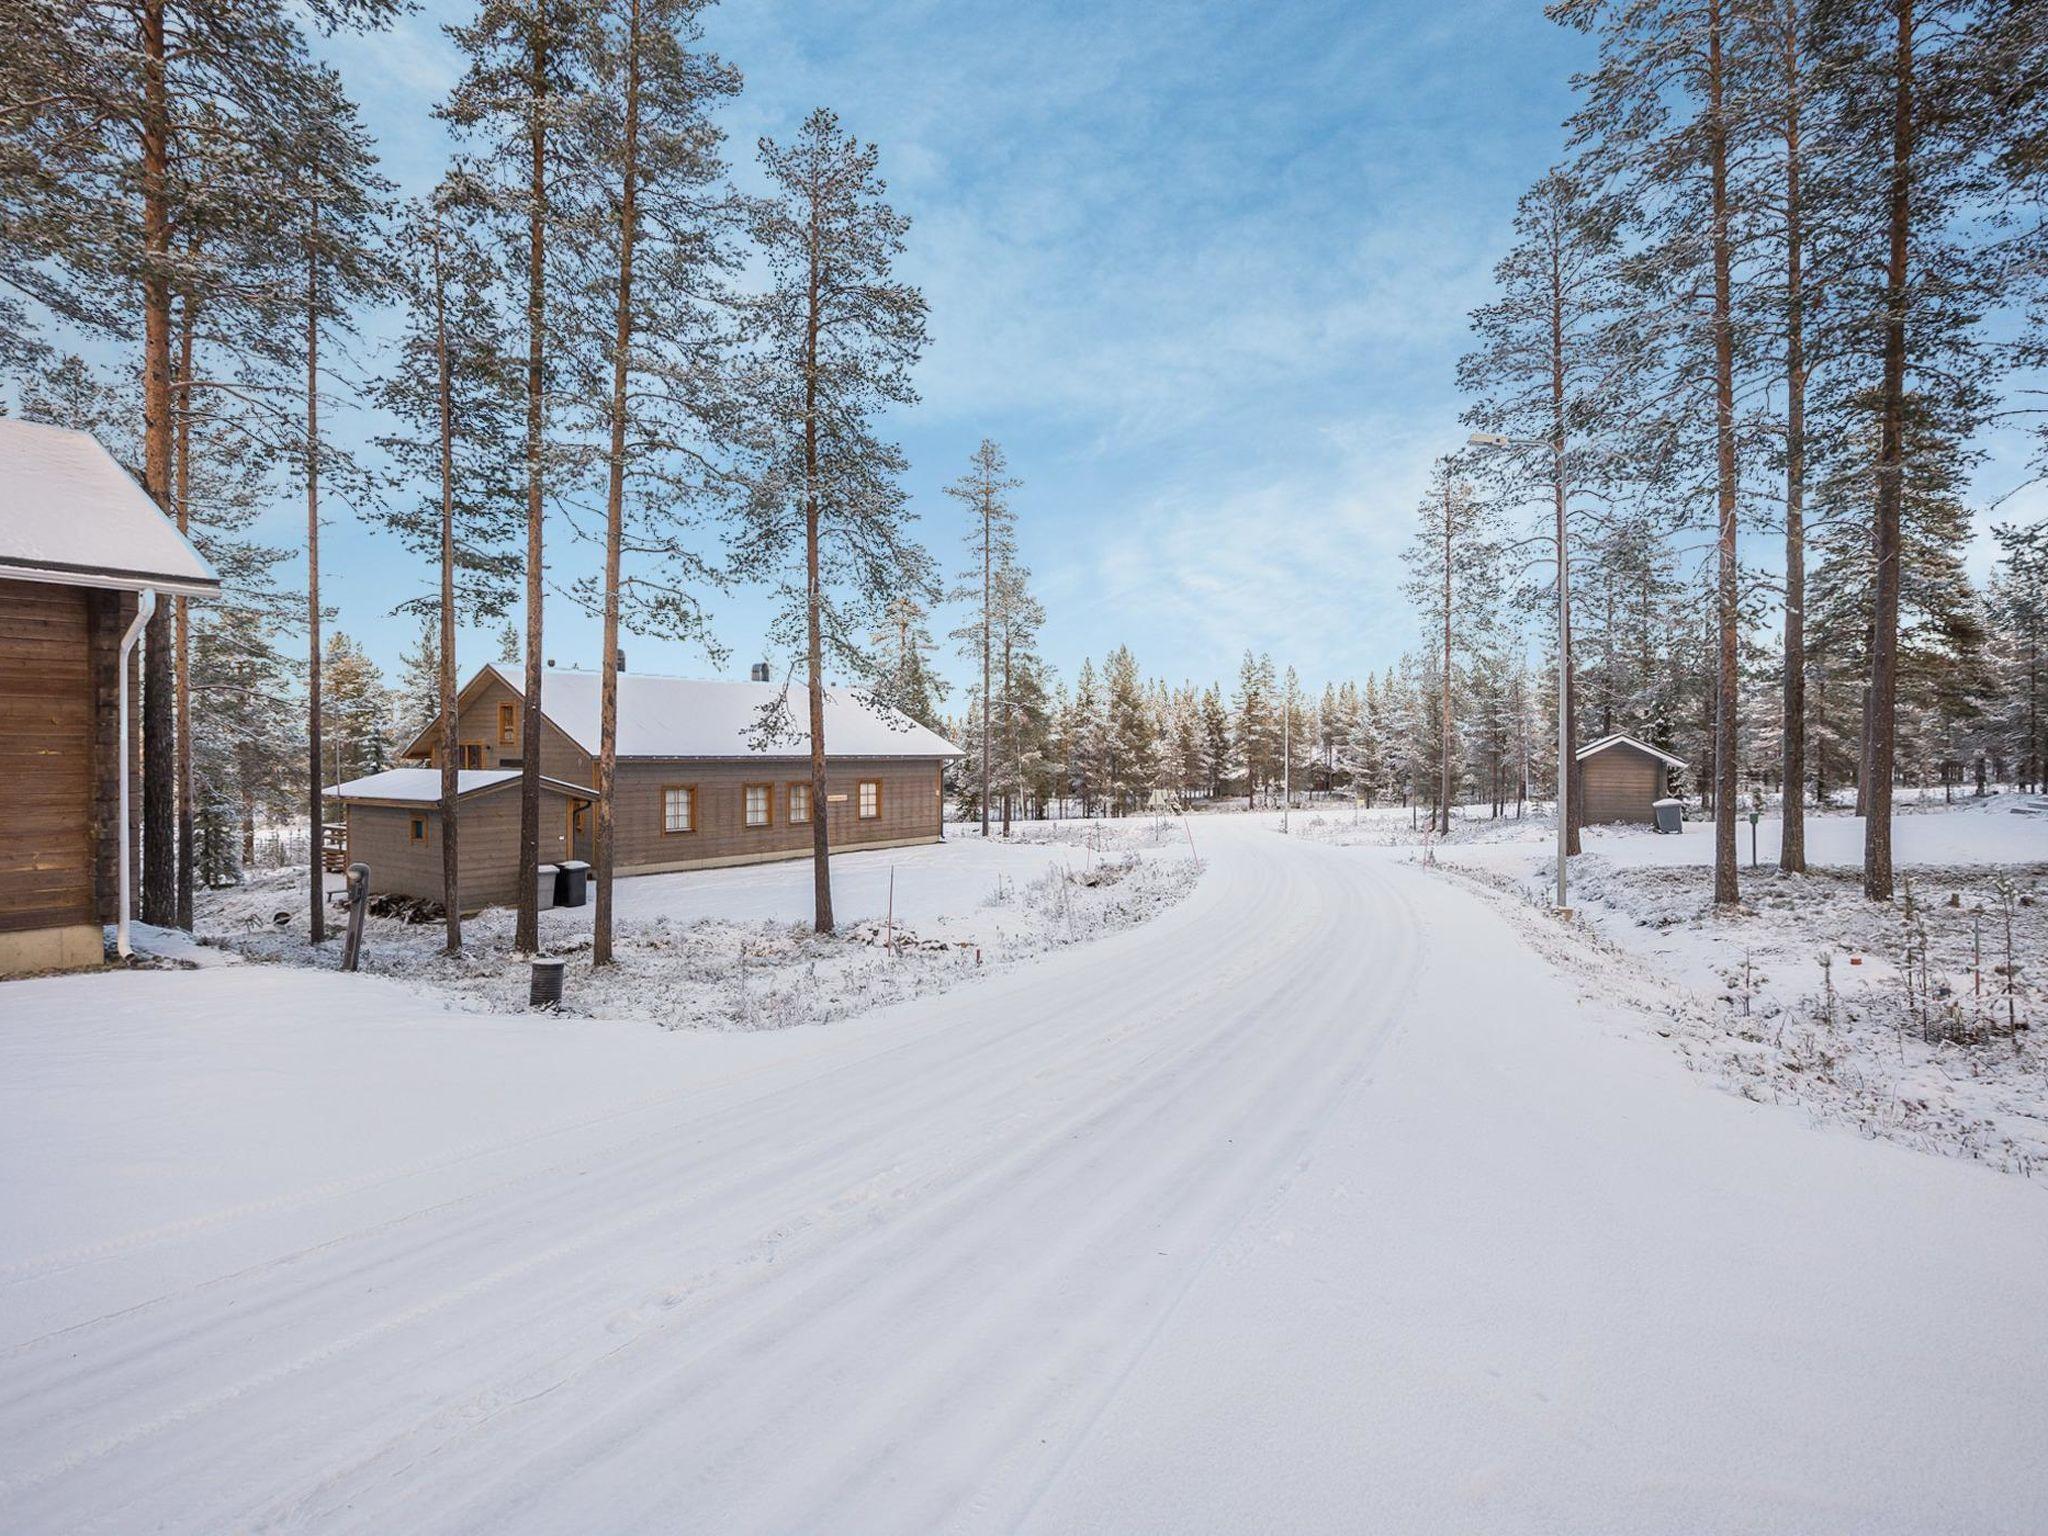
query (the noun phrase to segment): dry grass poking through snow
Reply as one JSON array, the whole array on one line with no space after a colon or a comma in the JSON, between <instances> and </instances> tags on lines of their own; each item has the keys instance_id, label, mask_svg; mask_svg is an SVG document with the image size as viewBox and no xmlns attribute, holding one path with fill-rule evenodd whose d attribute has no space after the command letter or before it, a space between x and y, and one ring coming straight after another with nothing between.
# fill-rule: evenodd
<instances>
[{"instance_id":1,"label":"dry grass poking through snow","mask_svg":"<svg viewBox=\"0 0 2048 1536\"><path fill-rule=\"evenodd\" d=\"M1743 905L1724 915L1711 905L1711 872L1698 866L1628 867L1589 853L1574 861L1576 925L1565 927L1547 912L1548 872L1520 878L1484 867L1439 866L1512 907L1535 946L1590 988L1636 1005L1693 1065L1758 1101L1800 1104L1820 1120L1851 1124L1868 1134L2030 1175L2048 1166L2048 864L1927 868L1909 871L1896 904L1868 903L1855 872L1831 870L1793 877L1772 869L1743 870Z\"/></svg>"},{"instance_id":2,"label":"dry grass poking through snow","mask_svg":"<svg viewBox=\"0 0 2048 1536\"><path fill-rule=\"evenodd\" d=\"M623 916L615 924L614 965L601 972L588 967L588 925L551 934L544 925L545 953L569 959L562 1013L586 1017L645 1020L669 1028L764 1029L830 1022L880 1006L934 993L1046 951L1093 940L1144 921L1186 896L1199 878L1200 865L1171 844L1141 853L1151 834L1133 823L1128 830L1052 840L1074 843L1078 856L1050 864L1035 861L1021 878L998 877L977 905L911 926L865 918L820 937L807 922ZM496 908L466 921L462 955L441 954L442 927L368 916L361 969L427 988L455 1007L486 1012L520 1011L526 1004L530 966L513 949L514 915ZM276 872L237 890L202 896L196 929L202 941L256 961L334 969L340 964L339 915L325 944L308 946L297 872Z\"/></svg>"}]
</instances>

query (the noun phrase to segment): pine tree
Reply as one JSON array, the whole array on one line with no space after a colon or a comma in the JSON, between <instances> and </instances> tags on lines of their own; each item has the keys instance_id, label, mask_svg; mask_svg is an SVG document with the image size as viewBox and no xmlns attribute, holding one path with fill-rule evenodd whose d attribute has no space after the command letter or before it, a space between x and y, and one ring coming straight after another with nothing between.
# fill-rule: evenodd
<instances>
[{"instance_id":1,"label":"pine tree","mask_svg":"<svg viewBox=\"0 0 2048 1536\"><path fill-rule=\"evenodd\" d=\"M1000 572L1015 560L1015 517L1007 494L1023 482L1010 475L1000 445L984 438L970 459L969 469L944 489L966 508L970 519L965 539L970 560L948 598L969 605L971 619L951 636L961 644L961 654L980 663L978 760L981 783L978 799L983 837L989 836L991 812L991 778L994 749L991 716L995 695L994 670L1003 588Z\"/></svg>"},{"instance_id":2,"label":"pine tree","mask_svg":"<svg viewBox=\"0 0 2048 1536\"><path fill-rule=\"evenodd\" d=\"M1459 388L1474 400L1462 418L1469 426L1541 448L1487 456L1472 467L1485 493L1504 507L1540 490L1550 504L1551 596L1567 680L1575 671L1568 553L1579 543L1587 501L1605 497L1615 476L1615 458L1598 436L1611 426L1620 388L1640 362L1625 330L1614 326L1616 214L1577 173L1553 169L1517 204L1516 245L1493 271L1498 297L1472 314L1476 346L1459 363ZM1564 774L1557 790L1569 853L1579 853L1581 813L1572 775ZM1562 712L1568 760L1575 756L1578 732L1573 699Z\"/></svg>"},{"instance_id":3,"label":"pine tree","mask_svg":"<svg viewBox=\"0 0 2048 1536\"><path fill-rule=\"evenodd\" d=\"M835 114L819 108L787 146L763 139L760 154L774 194L753 204L751 225L773 283L753 309L749 329L761 352L754 382L756 422L769 439L754 494L741 511L739 575L773 583L781 598L776 636L804 655L807 673L813 813L814 925L820 933L833 929L826 819L824 693L828 659L864 677L872 662L860 641L882 623L889 603L905 593L933 596L930 556L914 541L900 476L906 464L900 448L877 435L875 418L888 407L914 401L909 372L926 344L924 299L892 274L909 222L885 202L877 149L843 134ZM764 736L788 732L786 704L762 722Z\"/></svg>"},{"instance_id":4,"label":"pine tree","mask_svg":"<svg viewBox=\"0 0 2048 1536\"><path fill-rule=\"evenodd\" d=\"M1452 460L1439 460L1419 509L1417 534L1405 557L1409 571L1406 591L1435 649L1439 715L1434 734L1437 747L1437 831L1449 834L1451 807L1456 798L1458 741L1453 709L1460 668L1459 651L1472 658L1494 642L1494 623L1499 597L1497 536L1491 513Z\"/></svg>"},{"instance_id":5,"label":"pine tree","mask_svg":"<svg viewBox=\"0 0 2048 1536\"><path fill-rule=\"evenodd\" d=\"M463 167L479 208L491 215L497 238L518 267L524 341L524 428L520 466L525 484L524 659L520 730L522 775L516 946L522 953L537 950L541 722L540 699L543 676L544 524L550 484L574 468L575 453L556 436L548 409L566 326L553 308L564 258L560 243L567 230L589 218L590 168L575 158L580 141L572 126L588 107L584 50L592 0L482 0L473 22L449 29L468 66L440 113L476 151Z\"/></svg>"},{"instance_id":6,"label":"pine tree","mask_svg":"<svg viewBox=\"0 0 2048 1536\"><path fill-rule=\"evenodd\" d=\"M380 402L402 425L381 444L409 479L432 487L417 500L383 507L383 520L413 554L432 558L439 574L435 594L410 600L423 617L422 655L426 654L426 628L433 628L434 708L427 718L442 721L435 756L439 767L445 949L451 955L461 948L459 877L459 749L456 737L459 620L500 616L513 602L519 557L513 544L521 509L511 465L516 405L506 332L500 315L502 274L465 214L474 192L460 178L447 178L432 197L407 209L394 238L398 287L406 308L394 366L378 388Z\"/></svg>"},{"instance_id":7,"label":"pine tree","mask_svg":"<svg viewBox=\"0 0 2048 1536\"><path fill-rule=\"evenodd\" d=\"M709 640L698 594L714 573L685 536L692 508L723 493L724 474L679 473L675 466L711 463L706 442L730 423L715 297L718 279L735 264L725 239L730 206L705 194L725 171L709 108L740 90L739 75L696 47L707 0L598 0L582 40L593 84L579 125L585 143L580 158L602 185L602 207L582 232L581 312L610 323L585 327L585 345L573 349L581 399L597 403L590 426L603 434L606 475L601 672L592 965L611 963L619 638L622 616L670 639ZM629 542L643 569L629 582L622 569Z\"/></svg>"}]
</instances>

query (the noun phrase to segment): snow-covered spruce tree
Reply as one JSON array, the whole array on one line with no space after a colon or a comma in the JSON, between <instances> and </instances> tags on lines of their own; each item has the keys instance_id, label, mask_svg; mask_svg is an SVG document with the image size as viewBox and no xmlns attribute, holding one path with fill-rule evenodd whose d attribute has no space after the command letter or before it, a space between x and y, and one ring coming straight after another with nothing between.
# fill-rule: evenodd
<instances>
[{"instance_id":1,"label":"snow-covered spruce tree","mask_svg":"<svg viewBox=\"0 0 2048 1536\"><path fill-rule=\"evenodd\" d=\"M1987 605L1996 629L1996 696L1989 747L2009 766L2013 778L2024 791L2040 792L2048 759L2048 549L2048 547L2048 521L2027 527L2001 526L1994 530L2002 555L1993 576Z\"/></svg>"},{"instance_id":2,"label":"snow-covered spruce tree","mask_svg":"<svg viewBox=\"0 0 2048 1536\"><path fill-rule=\"evenodd\" d=\"M1010 835L1014 803L1026 792L1026 753L1036 754L1036 738L1042 733L1045 704L1043 681L1044 663L1038 653L1038 635L1045 618L1043 608L1029 590L1029 570L1016 560L1014 549L993 573L996 654L998 659L1000 778L1003 836Z\"/></svg>"},{"instance_id":3,"label":"snow-covered spruce tree","mask_svg":"<svg viewBox=\"0 0 2048 1536\"><path fill-rule=\"evenodd\" d=\"M1002 588L997 572L1015 559L1015 516L1007 495L1023 482L1010 474L1000 445L985 437L971 456L968 469L944 489L967 510L968 522L965 541L969 558L948 598L968 606L970 619L950 636L959 643L962 655L980 663L978 757L980 780L978 800L983 837L989 836L992 794L994 665Z\"/></svg>"},{"instance_id":4,"label":"snow-covered spruce tree","mask_svg":"<svg viewBox=\"0 0 2048 1536\"><path fill-rule=\"evenodd\" d=\"M917 289L893 276L909 221L886 202L877 148L844 134L833 112L814 110L788 144L762 139L760 155L773 192L752 204L750 226L770 272L771 288L750 305L747 332L755 345L751 408L763 443L752 493L736 514L733 538L736 574L769 584L781 598L773 636L804 658L807 682L813 813L814 925L820 933L833 929L827 831L824 695L828 662L866 679L872 662L862 642L884 620L889 602L904 594L935 597L930 557L910 533L912 518L899 480L906 463L900 448L877 434L875 418L888 407L915 401L909 374L926 343L926 304ZM786 702L761 723L764 738L790 733Z\"/></svg>"},{"instance_id":5,"label":"snow-covered spruce tree","mask_svg":"<svg viewBox=\"0 0 2048 1536\"><path fill-rule=\"evenodd\" d=\"M887 605L887 622L870 637L877 652L872 670L874 678L873 693L877 703L896 710L916 722L944 734L952 728L940 709L951 690L947 681L933 670L929 661L936 647L930 632L927 609L913 597L902 594Z\"/></svg>"},{"instance_id":6,"label":"snow-covered spruce tree","mask_svg":"<svg viewBox=\"0 0 2048 1536\"><path fill-rule=\"evenodd\" d=\"M593 966L609 964L612 952L619 637L621 627L717 650L699 596L719 578L692 536L703 509L723 504L739 483L722 445L736 432L726 282L738 262L731 245L738 202L720 191L726 168L712 109L741 90L739 73L699 46L706 0L590 0L580 41L590 80L576 125L591 183L591 217L571 227L564 247L576 260L565 371L574 416L605 444L604 570L596 591L578 589L602 614L601 692L594 863Z\"/></svg>"},{"instance_id":7,"label":"snow-covered spruce tree","mask_svg":"<svg viewBox=\"0 0 2048 1536\"><path fill-rule=\"evenodd\" d=\"M404 603L422 616L421 657L431 656L433 678L422 680L418 707L442 724L435 755L439 767L445 952L460 952L458 745L456 735L459 624L503 615L514 601L520 562L515 542L522 512L514 451L517 404L502 309L502 272L469 220L473 189L450 177L429 197L406 208L395 229L391 249L404 316L392 364L376 390L379 403L400 425L380 442L417 497L384 502L379 515L410 553L434 562L436 589Z\"/></svg>"},{"instance_id":8,"label":"snow-covered spruce tree","mask_svg":"<svg viewBox=\"0 0 2048 1536\"><path fill-rule=\"evenodd\" d=\"M324 672L326 682L322 702L323 744L326 755L323 772L340 782L386 770L392 763L394 701L380 670L359 644L345 633L336 630L327 643Z\"/></svg>"},{"instance_id":9,"label":"snow-covered spruce tree","mask_svg":"<svg viewBox=\"0 0 2048 1536\"><path fill-rule=\"evenodd\" d=\"M1157 780L1157 738L1135 658L1127 646L1117 646L1105 660L1104 671L1107 746L1106 785L1110 815L1123 816L1146 801Z\"/></svg>"},{"instance_id":10,"label":"snow-covered spruce tree","mask_svg":"<svg viewBox=\"0 0 2048 1536\"><path fill-rule=\"evenodd\" d=\"M1436 653L1435 675L1439 718L1434 733L1437 757L1437 820L1440 833L1449 833L1451 808L1457 797L1459 740L1454 715L1454 697L1463 665L1497 643L1500 598L1498 533L1492 509L1479 497L1456 459L1444 458L1435 464L1430 485L1419 506L1416 535L1404 555L1408 573L1405 590Z\"/></svg>"},{"instance_id":11,"label":"snow-covered spruce tree","mask_svg":"<svg viewBox=\"0 0 2048 1536\"><path fill-rule=\"evenodd\" d=\"M1259 786L1270 782L1278 762L1280 723L1277 711L1277 682L1271 657L1256 656L1247 649L1240 665L1237 687L1231 703L1231 757L1233 772L1242 769L1248 810L1256 808Z\"/></svg>"},{"instance_id":12,"label":"snow-covered spruce tree","mask_svg":"<svg viewBox=\"0 0 2048 1536\"><path fill-rule=\"evenodd\" d=\"M1481 492L1503 508L1539 492L1547 504L1554 634L1562 633L1567 677L1574 667L1568 592L1558 586L1559 550L1575 547L1587 520L1586 504L1604 495L1614 475L1614 456L1600 435L1613 429L1618 392L1637 360L1615 324L1614 213L1572 172L1554 169L1519 200L1515 223L1517 243L1493 270L1498 296L1472 314L1475 348L1459 361L1458 386L1473 402L1461 419L1474 428L1544 445L1541 449L1489 455L1473 462L1471 473ZM1580 812L1574 775L1565 773L1557 790L1571 854L1579 851ZM1575 709L1565 708L1568 758L1577 752Z\"/></svg>"},{"instance_id":13,"label":"snow-covered spruce tree","mask_svg":"<svg viewBox=\"0 0 2048 1536\"><path fill-rule=\"evenodd\" d=\"M1060 733L1065 749L1068 782L1072 793L1080 801L1083 818L1093 815L1095 806L1107 792L1112 752L1104 690L1100 677L1090 658L1083 659Z\"/></svg>"},{"instance_id":14,"label":"snow-covered spruce tree","mask_svg":"<svg viewBox=\"0 0 2048 1536\"><path fill-rule=\"evenodd\" d=\"M439 112L472 149L461 168L513 279L523 350L523 431L519 462L525 493L523 684L520 730L522 769L516 949L530 953L538 947L537 879L539 846L541 691L543 674L544 528L549 491L587 459L587 445L564 442L550 420L549 404L559 382L564 325L558 310L569 280L560 243L567 229L590 218L591 169L577 158L582 143L575 121L589 106L586 62L579 45L586 39L591 0L482 0L473 21L449 29L468 66Z\"/></svg>"}]
</instances>

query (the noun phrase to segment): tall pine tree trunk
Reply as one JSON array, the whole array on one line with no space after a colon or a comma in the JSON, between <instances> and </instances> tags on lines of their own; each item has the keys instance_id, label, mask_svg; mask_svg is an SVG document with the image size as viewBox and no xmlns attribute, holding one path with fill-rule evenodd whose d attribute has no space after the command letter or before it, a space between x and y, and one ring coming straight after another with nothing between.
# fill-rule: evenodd
<instances>
[{"instance_id":1,"label":"tall pine tree trunk","mask_svg":"<svg viewBox=\"0 0 2048 1536\"><path fill-rule=\"evenodd\" d=\"M984 485L982 500L983 528L983 579L982 586L983 612L981 630L982 667L980 780L981 826L984 839L989 837L991 780L990 765L991 738L990 721L990 696L992 680L991 654L993 611L991 528L993 491Z\"/></svg>"},{"instance_id":2,"label":"tall pine tree trunk","mask_svg":"<svg viewBox=\"0 0 2048 1536\"><path fill-rule=\"evenodd\" d=\"M612 909L614 866L614 792L616 775L619 611L629 367L628 355L632 339L632 301L634 246L637 233L637 155L639 127L640 0L633 0L629 10L621 204L619 227L620 248L613 364L606 519L600 736L594 854L597 885L593 926L592 966L605 966L612 962Z\"/></svg>"},{"instance_id":3,"label":"tall pine tree trunk","mask_svg":"<svg viewBox=\"0 0 2048 1536\"><path fill-rule=\"evenodd\" d=\"M526 414L527 530L525 585L526 623L521 738L521 785L518 904L514 948L531 954L539 948L537 888L539 857L541 695L543 672L544 383L546 164L546 121L547 68L544 3L540 23L533 29L530 59L527 320Z\"/></svg>"},{"instance_id":4,"label":"tall pine tree trunk","mask_svg":"<svg viewBox=\"0 0 2048 1536\"><path fill-rule=\"evenodd\" d=\"M1452 676L1452 554L1453 550L1451 496L1447 483L1443 497L1442 624L1440 773L1441 783L1438 830L1447 837L1450 830L1450 805L1453 789L1452 746L1453 719Z\"/></svg>"},{"instance_id":5,"label":"tall pine tree trunk","mask_svg":"<svg viewBox=\"0 0 2048 1536\"><path fill-rule=\"evenodd\" d=\"M1864 891L1869 900L1890 901L1893 894L1892 812L1901 572L1901 529L1904 465L1906 326L1914 81L1914 0L1893 0L1896 25L1892 154L1887 202L1888 246L1883 324L1883 353L1874 535L1874 608L1871 652L1864 866Z\"/></svg>"},{"instance_id":6,"label":"tall pine tree trunk","mask_svg":"<svg viewBox=\"0 0 2048 1536\"><path fill-rule=\"evenodd\" d=\"M1786 383L1785 556L1782 704L1781 870L1793 873L1805 872L1804 791L1806 776L1804 479L1806 366L1803 335L1804 311L1801 94L1803 86L1800 47L1800 0L1785 0L1783 58L1785 179L1786 321L1784 370Z\"/></svg>"},{"instance_id":7,"label":"tall pine tree trunk","mask_svg":"<svg viewBox=\"0 0 2048 1536\"><path fill-rule=\"evenodd\" d=\"M194 864L195 844L190 669L191 650L188 599L181 595L175 599L175 675L177 822L177 926L189 932L194 924ZM190 534L191 397L195 318L188 298L181 314L177 387L176 478L177 523L181 534Z\"/></svg>"},{"instance_id":8,"label":"tall pine tree trunk","mask_svg":"<svg viewBox=\"0 0 2048 1536\"><path fill-rule=\"evenodd\" d=\"M821 280L814 200L807 316L804 347L805 367L804 434L805 475L806 647L813 848L814 930L829 934L834 927L829 861L829 837L823 697L822 582L820 553L821 511L818 496L819 449L817 415L818 348L821 317ZM984 779L984 835L987 829Z\"/></svg>"},{"instance_id":9,"label":"tall pine tree trunk","mask_svg":"<svg viewBox=\"0 0 2048 1536\"><path fill-rule=\"evenodd\" d=\"M462 943L458 837L460 756L457 701L453 430L452 371L448 348L444 260L438 211L434 235L434 297L441 491L440 534L440 593L438 679L441 849L445 940L444 951L451 956L460 953Z\"/></svg>"},{"instance_id":10,"label":"tall pine tree trunk","mask_svg":"<svg viewBox=\"0 0 2048 1536\"><path fill-rule=\"evenodd\" d=\"M144 478L146 490L168 517L174 514L171 474L173 452L170 263L170 132L166 21L164 0L145 0L140 14L144 92L141 199L144 248ZM175 833L175 766L171 604L159 603L145 630L143 717L143 846L142 919L167 928L176 922Z\"/></svg>"},{"instance_id":11,"label":"tall pine tree trunk","mask_svg":"<svg viewBox=\"0 0 2048 1536\"><path fill-rule=\"evenodd\" d=\"M306 371L306 422L305 467L307 506L308 687L309 941L316 944L324 940L324 890L322 762L321 625L319 554L319 444L318 397L319 281L318 254L319 205L317 198L310 205L307 250Z\"/></svg>"},{"instance_id":12,"label":"tall pine tree trunk","mask_svg":"<svg viewBox=\"0 0 2048 1536\"><path fill-rule=\"evenodd\" d=\"M1738 611L1737 606L1737 501L1733 371L1732 264L1728 179L1728 126L1724 103L1722 12L1719 0L1707 0L1708 89L1707 147L1711 188L1717 495L1717 648L1715 734L1716 805L1715 810L1714 902L1718 906L1731 906L1739 900L1736 841Z\"/></svg>"}]
</instances>

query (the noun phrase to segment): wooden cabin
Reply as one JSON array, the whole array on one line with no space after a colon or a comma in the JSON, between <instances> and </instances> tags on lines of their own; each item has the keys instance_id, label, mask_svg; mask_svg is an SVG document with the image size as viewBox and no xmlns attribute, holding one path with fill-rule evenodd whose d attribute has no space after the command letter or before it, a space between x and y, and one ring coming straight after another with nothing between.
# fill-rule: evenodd
<instances>
[{"instance_id":1,"label":"wooden cabin","mask_svg":"<svg viewBox=\"0 0 2048 1536\"><path fill-rule=\"evenodd\" d=\"M336 786L332 793L345 804L347 860L367 864L372 872L372 892L441 901L444 891L439 769L413 767L385 771ZM458 898L465 913L516 901L520 818L519 771L500 769L458 771ZM539 862L547 865L591 856L593 789L542 777Z\"/></svg>"},{"instance_id":2,"label":"wooden cabin","mask_svg":"<svg viewBox=\"0 0 2048 1536\"><path fill-rule=\"evenodd\" d=\"M812 847L807 704L803 691L778 684L697 680L624 672L618 678L618 755L615 780L616 874L625 875L746 864L806 856ZM872 708L847 690L834 689L826 706L828 838L834 849L882 848L941 841L944 800L940 771L960 749L897 713ZM522 761L523 681L513 670L493 664L476 672L458 695L456 732L461 791L458 834L459 883L465 908L512 899L517 885L518 770ZM347 812L349 859L370 865L372 890L440 898L441 883L436 814L441 723L437 721L403 749L405 784L386 774L335 788ZM591 856L602 678L588 671L548 669L542 686L540 758L544 792L541 863ZM783 700L799 733L769 742L757 740L763 708Z\"/></svg>"},{"instance_id":3,"label":"wooden cabin","mask_svg":"<svg viewBox=\"0 0 2048 1536\"><path fill-rule=\"evenodd\" d=\"M116 926L116 950L124 955L140 871L141 647L142 624L160 600L218 595L218 576L125 469L88 433L0 418L0 786L0 976L99 965L105 954L104 924Z\"/></svg>"},{"instance_id":4,"label":"wooden cabin","mask_svg":"<svg viewBox=\"0 0 2048 1536\"><path fill-rule=\"evenodd\" d=\"M1633 823L1655 825L1655 803L1669 794L1669 773L1685 769L1684 760L1625 734L1613 734L1581 748L1576 755L1582 801L1581 819L1584 824Z\"/></svg>"}]
</instances>

